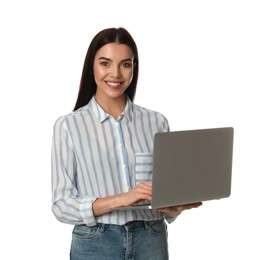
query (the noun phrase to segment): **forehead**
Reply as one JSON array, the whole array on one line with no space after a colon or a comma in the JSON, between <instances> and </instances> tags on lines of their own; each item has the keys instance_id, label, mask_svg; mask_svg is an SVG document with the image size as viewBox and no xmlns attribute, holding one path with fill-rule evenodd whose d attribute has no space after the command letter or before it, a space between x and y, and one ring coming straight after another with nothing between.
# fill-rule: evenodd
<instances>
[{"instance_id":1,"label":"forehead","mask_svg":"<svg viewBox=\"0 0 269 260\"><path fill-rule=\"evenodd\" d=\"M134 54L132 50L129 46L125 44L113 43L108 43L100 48L96 53L95 59L99 59L101 57L110 58L108 59L115 60L120 60L133 58Z\"/></svg>"}]
</instances>

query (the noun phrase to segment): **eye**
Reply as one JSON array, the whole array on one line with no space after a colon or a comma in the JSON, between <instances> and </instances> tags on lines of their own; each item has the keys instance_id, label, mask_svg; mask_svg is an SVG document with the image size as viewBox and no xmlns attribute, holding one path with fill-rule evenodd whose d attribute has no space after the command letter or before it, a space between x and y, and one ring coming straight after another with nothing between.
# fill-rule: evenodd
<instances>
[{"instance_id":1,"label":"eye","mask_svg":"<svg viewBox=\"0 0 269 260\"><path fill-rule=\"evenodd\" d=\"M108 67L109 66L109 62L105 61L100 62L101 65L105 67Z\"/></svg>"},{"instance_id":2,"label":"eye","mask_svg":"<svg viewBox=\"0 0 269 260\"><path fill-rule=\"evenodd\" d=\"M124 64L123 62L121 66L125 68L131 68L132 67L132 63L130 62L124 62Z\"/></svg>"}]
</instances>

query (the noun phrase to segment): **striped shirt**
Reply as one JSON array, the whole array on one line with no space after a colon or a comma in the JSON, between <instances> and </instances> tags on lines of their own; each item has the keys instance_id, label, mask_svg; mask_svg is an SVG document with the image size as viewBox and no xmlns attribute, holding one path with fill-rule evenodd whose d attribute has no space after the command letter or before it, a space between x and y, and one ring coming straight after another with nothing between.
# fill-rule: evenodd
<instances>
[{"instance_id":1,"label":"striped shirt","mask_svg":"<svg viewBox=\"0 0 269 260\"><path fill-rule=\"evenodd\" d=\"M87 105L68 115L59 118L54 126L52 149L52 211L58 220L67 223L76 225L83 224L90 226L101 223L122 225L130 221L139 220L155 220L163 218L163 214L154 210L116 210L98 217L93 216L92 205L96 199L126 192L142 181L151 181L152 171L152 158L154 134L158 132L169 131L168 122L164 116L157 112L146 109L134 104L128 99L125 109L117 120L112 117L101 108L93 97Z\"/></svg>"}]
</instances>

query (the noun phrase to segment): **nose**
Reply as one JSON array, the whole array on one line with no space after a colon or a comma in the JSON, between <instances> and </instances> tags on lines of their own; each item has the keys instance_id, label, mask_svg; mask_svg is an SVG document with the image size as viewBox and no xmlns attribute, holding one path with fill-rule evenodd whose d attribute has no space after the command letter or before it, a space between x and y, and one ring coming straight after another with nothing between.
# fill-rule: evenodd
<instances>
[{"instance_id":1,"label":"nose","mask_svg":"<svg viewBox=\"0 0 269 260\"><path fill-rule=\"evenodd\" d=\"M111 73L112 74L114 78L120 78L121 76L121 70L119 66L113 66Z\"/></svg>"}]
</instances>

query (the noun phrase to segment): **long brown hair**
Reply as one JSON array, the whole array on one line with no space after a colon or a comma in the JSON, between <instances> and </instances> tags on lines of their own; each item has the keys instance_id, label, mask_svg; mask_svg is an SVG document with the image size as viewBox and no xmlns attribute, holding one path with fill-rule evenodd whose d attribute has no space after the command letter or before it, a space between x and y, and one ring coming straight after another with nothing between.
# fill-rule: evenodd
<instances>
[{"instance_id":1,"label":"long brown hair","mask_svg":"<svg viewBox=\"0 0 269 260\"><path fill-rule=\"evenodd\" d=\"M132 101L135 96L138 77L139 67L139 61L137 48L136 44L134 40L130 34L126 29L119 27L121 28L111 28L105 29L99 32L92 40L89 46L85 59L81 78L79 91L76 103L74 109L74 111L87 104L94 95L95 95L97 86L94 79L93 70L94 59L97 51L106 44L115 42L128 45L132 50L134 54L134 65L133 77L132 81L128 87L125 92Z\"/></svg>"}]
</instances>

